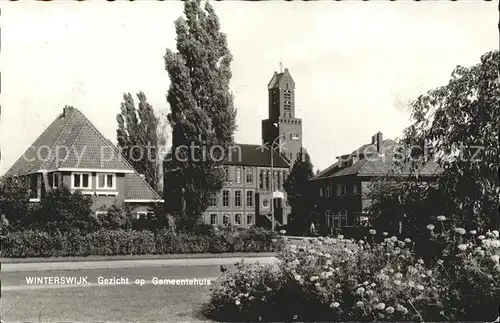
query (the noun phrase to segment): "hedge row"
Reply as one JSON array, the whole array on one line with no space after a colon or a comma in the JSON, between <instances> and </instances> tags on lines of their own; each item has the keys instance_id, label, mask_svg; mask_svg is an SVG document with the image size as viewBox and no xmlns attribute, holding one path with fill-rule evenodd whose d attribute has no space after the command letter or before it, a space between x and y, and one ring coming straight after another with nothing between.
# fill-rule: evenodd
<instances>
[{"instance_id":1,"label":"hedge row","mask_svg":"<svg viewBox=\"0 0 500 323\"><path fill-rule=\"evenodd\" d=\"M147 231L101 230L87 234L82 234L67 232L50 232L29 230L11 233L1 238L0 252L2 257L14 258L84 256L95 255L125 255L160 254L207 253L245 252L263 252L276 251L279 247L279 241L273 233L260 230L249 230L244 232L230 233L211 233L207 234L191 233L176 233L166 230L155 232Z\"/></svg>"}]
</instances>

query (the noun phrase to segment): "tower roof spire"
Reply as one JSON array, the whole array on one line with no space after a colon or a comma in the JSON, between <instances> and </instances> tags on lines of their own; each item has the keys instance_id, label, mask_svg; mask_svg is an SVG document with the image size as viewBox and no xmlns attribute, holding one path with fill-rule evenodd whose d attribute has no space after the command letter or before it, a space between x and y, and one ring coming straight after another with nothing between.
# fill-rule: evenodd
<instances>
[{"instance_id":1,"label":"tower roof spire","mask_svg":"<svg viewBox=\"0 0 500 323\"><path fill-rule=\"evenodd\" d=\"M281 60L279 64L280 68L280 73L283 73L283 63Z\"/></svg>"}]
</instances>

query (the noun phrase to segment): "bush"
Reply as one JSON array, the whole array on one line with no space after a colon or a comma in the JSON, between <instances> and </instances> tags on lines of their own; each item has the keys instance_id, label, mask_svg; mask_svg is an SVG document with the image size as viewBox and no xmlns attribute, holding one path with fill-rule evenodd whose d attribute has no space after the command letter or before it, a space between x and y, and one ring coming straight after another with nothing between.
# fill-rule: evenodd
<instances>
[{"instance_id":1,"label":"bush","mask_svg":"<svg viewBox=\"0 0 500 323\"><path fill-rule=\"evenodd\" d=\"M451 258L426 261L416 256L414 250L415 244L408 239L400 240L396 237L386 237L380 242L376 242L373 236L367 240L361 240L355 250L349 250L337 239L319 238L311 245L302 247L290 246L279 254L280 263L274 265L262 266L240 264L234 272L227 272L213 288L210 302L206 313L213 319L224 321L372 321L376 320L393 321L493 320L497 314L497 303L500 298L500 267L498 260L500 253L500 242L497 232L489 232L482 240L470 238L465 249L458 239L449 247Z\"/></svg>"},{"instance_id":2,"label":"bush","mask_svg":"<svg viewBox=\"0 0 500 323\"><path fill-rule=\"evenodd\" d=\"M254 252L275 251L283 247L275 234L259 230L250 230L233 234L215 232L206 234L184 233L174 233L167 229L160 230L155 232L144 230L140 231L130 230L108 230L102 229L93 233L82 234L78 231L64 231L58 230L52 231L30 230L19 232L13 232L1 237L1 253L3 257L17 258L36 257L105 255L169 254L192 253Z\"/></svg>"}]
</instances>

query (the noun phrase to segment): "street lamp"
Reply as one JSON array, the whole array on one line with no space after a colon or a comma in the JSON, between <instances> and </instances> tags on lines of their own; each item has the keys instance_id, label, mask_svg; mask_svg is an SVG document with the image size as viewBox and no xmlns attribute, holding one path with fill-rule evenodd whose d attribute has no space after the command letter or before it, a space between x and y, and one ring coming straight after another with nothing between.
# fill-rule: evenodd
<instances>
[{"instance_id":1,"label":"street lamp","mask_svg":"<svg viewBox=\"0 0 500 323\"><path fill-rule=\"evenodd\" d=\"M273 159L274 153L274 147L277 142L278 139L287 135L291 134L291 132L287 132L289 133L284 133L275 138L271 145L270 149L271 155L271 205L272 227L272 231L274 232L275 228L275 224L274 205L274 163L273 165L274 157ZM292 136L291 140L298 140L299 136L295 135L293 136ZM290 163L286 162L290 167ZM273 125L277 126L276 122Z\"/></svg>"}]
</instances>

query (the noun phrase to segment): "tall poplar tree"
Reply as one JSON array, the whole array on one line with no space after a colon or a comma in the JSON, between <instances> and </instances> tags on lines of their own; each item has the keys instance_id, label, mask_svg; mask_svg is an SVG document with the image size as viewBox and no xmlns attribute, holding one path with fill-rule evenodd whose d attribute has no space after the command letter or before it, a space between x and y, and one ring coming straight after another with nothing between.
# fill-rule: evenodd
<instances>
[{"instance_id":1,"label":"tall poplar tree","mask_svg":"<svg viewBox=\"0 0 500 323\"><path fill-rule=\"evenodd\" d=\"M313 166L309 154L303 149L301 149L297 156L296 160L292 167L290 174L284 184L285 191L287 192L287 198L290 204L292 210L290 222L290 230L294 231L294 233L303 233L308 231L311 218L311 213L314 209L316 200L316 192L313 188L310 180L313 176Z\"/></svg>"},{"instance_id":2,"label":"tall poplar tree","mask_svg":"<svg viewBox=\"0 0 500 323\"><path fill-rule=\"evenodd\" d=\"M161 180L158 175L158 171L161 161L158 157L159 147L164 139L160 137L158 130L160 122L159 118L155 114L153 108L147 101L147 97L142 91L136 95L139 101L136 108L133 96L129 93L124 94L123 102L121 104L121 112L117 116L118 127L117 130L117 141L123 155L135 169L139 173L144 175L147 182L156 190L159 188Z\"/></svg>"},{"instance_id":3,"label":"tall poplar tree","mask_svg":"<svg viewBox=\"0 0 500 323\"><path fill-rule=\"evenodd\" d=\"M195 225L201 214L208 206L215 193L223 187L224 173L220 166L221 159L233 141L233 135L236 128L235 118L236 114L229 85L231 77L230 64L233 59L228 48L225 34L220 31L219 20L213 8L208 2L202 5L200 0L184 2L184 16L175 21L177 40L177 52L167 49L165 57L165 64L170 80L170 86L167 97L171 109L168 118L172 131L172 153L166 165L164 195L170 212L181 215L184 225ZM197 147L200 149L192 149L186 147ZM216 146L221 148L210 149Z\"/></svg>"}]
</instances>

